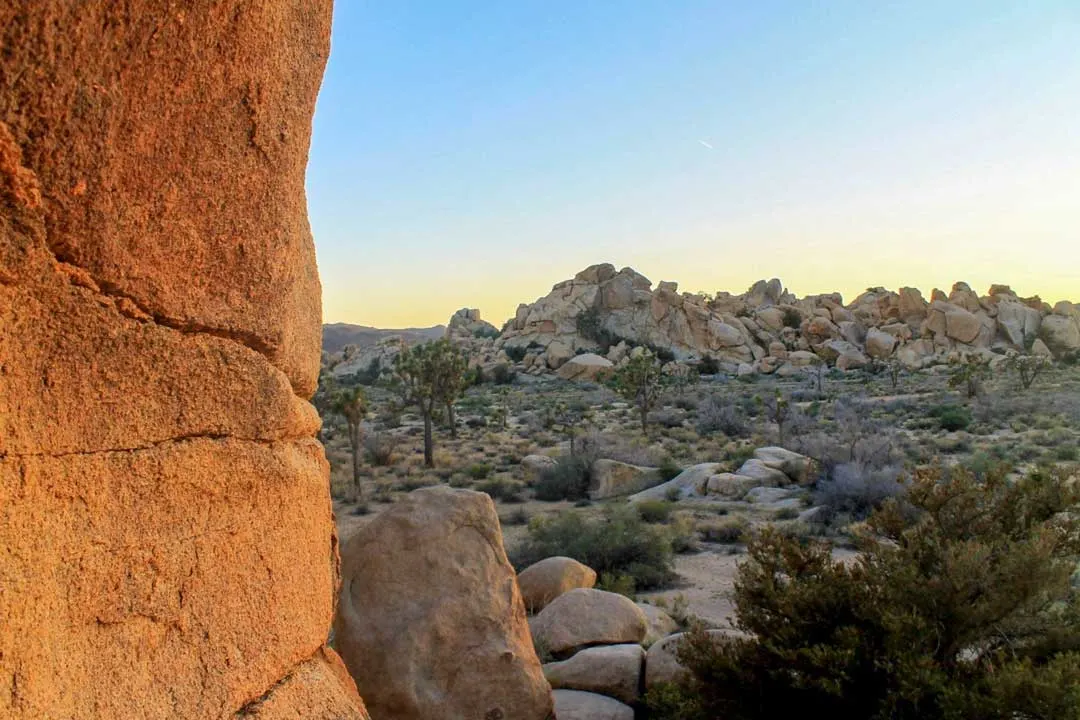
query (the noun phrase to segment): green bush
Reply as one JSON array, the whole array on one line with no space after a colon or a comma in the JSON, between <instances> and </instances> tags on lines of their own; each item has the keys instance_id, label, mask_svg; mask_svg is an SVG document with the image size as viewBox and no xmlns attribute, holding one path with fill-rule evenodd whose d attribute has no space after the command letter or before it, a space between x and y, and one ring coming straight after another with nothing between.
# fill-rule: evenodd
<instances>
[{"instance_id":1,"label":"green bush","mask_svg":"<svg viewBox=\"0 0 1080 720\"><path fill-rule=\"evenodd\" d=\"M522 362L527 352L526 347L516 346L504 346L503 349L504 353L514 362Z\"/></svg>"},{"instance_id":2,"label":"green bush","mask_svg":"<svg viewBox=\"0 0 1080 720\"><path fill-rule=\"evenodd\" d=\"M666 482L681 474L683 468L669 456L665 456L662 460L658 468L659 475L662 482Z\"/></svg>"},{"instance_id":3,"label":"green bush","mask_svg":"<svg viewBox=\"0 0 1080 720\"><path fill-rule=\"evenodd\" d=\"M750 529L749 522L743 517L727 517L721 520L703 525L698 530L703 541L712 543L731 544L743 542L746 538Z\"/></svg>"},{"instance_id":4,"label":"green bush","mask_svg":"<svg viewBox=\"0 0 1080 720\"><path fill-rule=\"evenodd\" d=\"M512 384L516 378L517 374L515 370L505 363L499 363L492 368L491 375L492 382L498 385L505 385Z\"/></svg>"},{"instance_id":5,"label":"green bush","mask_svg":"<svg viewBox=\"0 0 1080 720\"><path fill-rule=\"evenodd\" d=\"M571 557L594 569L601 578L606 574L615 579L625 576L631 578L637 590L659 588L670 584L675 578L672 562L673 554L670 534L665 527L644 523L637 509L630 505L608 506L600 517L590 518L580 512L568 511L554 517L534 518L529 525L528 536L512 557L514 566L519 570L542 559L553 556Z\"/></svg>"},{"instance_id":6,"label":"green bush","mask_svg":"<svg viewBox=\"0 0 1080 720\"><path fill-rule=\"evenodd\" d=\"M517 483L505 478L493 478L482 483L474 488L478 491L486 493L494 499L509 503L521 502L525 499L522 496L522 487Z\"/></svg>"},{"instance_id":7,"label":"green bush","mask_svg":"<svg viewBox=\"0 0 1080 720\"><path fill-rule=\"evenodd\" d=\"M959 720L1080 718L1080 590L1070 582L1080 555L1080 527L1075 520L1080 491L1061 471L1039 471L1015 481L1002 470L980 478L962 468L922 470L910 487L906 503L891 501L870 517L864 530L856 535L861 555L857 562L834 561L829 545L766 530L749 544L749 559L740 568L735 587L736 627L748 635L717 641L699 628L691 632L677 654L689 671L677 687L650 693L645 705L658 711L653 718L757 720L798 716L850 720Z\"/></svg>"},{"instance_id":8,"label":"green bush","mask_svg":"<svg viewBox=\"0 0 1080 720\"><path fill-rule=\"evenodd\" d=\"M929 414L938 420L941 429L950 432L967 429L972 420L970 411L965 407L954 405L939 405L931 409Z\"/></svg>"},{"instance_id":9,"label":"green bush","mask_svg":"<svg viewBox=\"0 0 1080 720\"><path fill-rule=\"evenodd\" d=\"M587 498L591 477L591 464L587 458L579 455L565 455L557 458L554 466L546 469L540 474L535 487L535 497L542 501L576 500Z\"/></svg>"},{"instance_id":10,"label":"green bush","mask_svg":"<svg viewBox=\"0 0 1080 720\"><path fill-rule=\"evenodd\" d=\"M715 357L706 354L699 362L697 368L700 375L717 375L720 371L720 367L719 363Z\"/></svg>"},{"instance_id":11,"label":"green bush","mask_svg":"<svg viewBox=\"0 0 1080 720\"><path fill-rule=\"evenodd\" d=\"M795 308L789 307L785 307L782 311L782 322L785 327L798 329L801 325L802 321L802 316Z\"/></svg>"},{"instance_id":12,"label":"green bush","mask_svg":"<svg viewBox=\"0 0 1080 720\"><path fill-rule=\"evenodd\" d=\"M648 523L667 523L671 515L675 508L675 503L662 500L645 500L635 504L639 514L644 521Z\"/></svg>"},{"instance_id":13,"label":"green bush","mask_svg":"<svg viewBox=\"0 0 1080 720\"><path fill-rule=\"evenodd\" d=\"M1076 445L1064 445L1057 448L1054 452L1055 459L1065 462L1068 461L1077 461L1080 454Z\"/></svg>"},{"instance_id":14,"label":"green bush","mask_svg":"<svg viewBox=\"0 0 1080 720\"><path fill-rule=\"evenodd\" d=\"M474 480L482 480L487 478L490 474L492 470L491 465L484 463L477 463L469 466L466 470L467 475Z\"/></svg>"}]
</instances>

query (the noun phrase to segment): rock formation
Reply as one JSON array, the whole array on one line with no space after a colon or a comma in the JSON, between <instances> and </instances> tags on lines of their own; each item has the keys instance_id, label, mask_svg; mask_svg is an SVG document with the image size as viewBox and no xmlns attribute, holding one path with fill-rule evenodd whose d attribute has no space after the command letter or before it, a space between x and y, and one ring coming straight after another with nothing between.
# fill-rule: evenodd
<instances>
[{"instance_id":1,"label":"rock formation","mask_svg":"<svg viewBox=\"0 0 1080 720\"><path fill-rule=\"evenodd\" d=\"M282 0L275 3L16 0L0 6L0 312L0 715L7 718L254 717L364 718L367 713L333 652L323 647L334 608L338 567L325 458L314 436L319 420L309 402L319 370L320 292L305 206L304 173L313 108L328 50L331 9L329 0Z\"/></svg>"},{"instance_id":2,"label":"rock formation","mask_svg":"<svg viewBox=\"0 0 1080 720\"><path fill-rule=\"evenodd\" d=\"M513 718L523 720L547 720L552 708L551 693L531 641L523 601L503 546L497 514L488 494L438 486L415 491L352 536L343 548L343 582L339 613L335 621L335 641L375 717L402 720L429 718Z\"/></svg>"},{"instance_id":3,"label":"rock formation","mask_svg":"<svg viewBox=\"0 0 1080 720\"><path fill-rule=\"evenodd\" d=\"M955 353L998 353L1030 350L1038 339L1058 358L1080 350L1080 312L1069 302L1050 307L1037 298L1020 298L1004 285L994 285L987 297L979 297L966 283L956 283L948 295L936 289L928 303L917 289L903 288L898 292L871 287L846 306L838 293L798 298L784 289L780 280L758 281L743 295L679 293L675 282L660 282L655 289L649 279L629 267L618 271L610 263L588 267L572 279L556 284L548 295L531 304L522 304L494 344L494 350L514 350L525 355L518 370L536 375L556 370L567 379L575 379L576 371L562 373L561 367L586 353L597 353L615 364L622 363L634 346L646 346L679 362L697 363L709 358L731 372L789 373L820 361L847 371L894 358L913 369L948 360Z\"/></svg>"}]
</instances>

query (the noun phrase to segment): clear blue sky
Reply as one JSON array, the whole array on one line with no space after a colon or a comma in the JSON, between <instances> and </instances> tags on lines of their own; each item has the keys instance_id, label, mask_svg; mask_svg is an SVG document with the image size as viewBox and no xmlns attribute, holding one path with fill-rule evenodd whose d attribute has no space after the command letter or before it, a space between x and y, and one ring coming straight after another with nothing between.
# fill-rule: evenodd
<instances>
[{"instance_id":1,"label":"clear blue sky","mask_svg":"<svg viewBox=\"0 0 1080 720\"><path fill-rule=\"evenodd\" d=\"M308 200L324 288L324 319L389 327L443 323L457 307L477 307L496 324L587 265L605 261L632 266L655 280L678 280L684 290L741 292L757 278L778 276L798 295L839 289L848 298L870 285L934 287L965 279L981 292L992 282L1010 283L1022 293L1080 300L1080 0L979 1L626 0L336 1L332 50L316 113L308 176Z\"/></svg>"}]
</instances>

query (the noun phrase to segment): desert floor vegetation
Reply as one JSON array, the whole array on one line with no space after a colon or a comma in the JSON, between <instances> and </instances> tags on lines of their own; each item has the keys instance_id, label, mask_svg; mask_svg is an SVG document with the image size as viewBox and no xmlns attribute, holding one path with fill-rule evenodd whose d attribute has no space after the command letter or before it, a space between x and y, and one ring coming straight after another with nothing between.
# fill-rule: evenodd
<instances>
[{"instance_id":1,"label":"desert floor vegetation","mask_svg":"<svg viewBox=\"0 0 1080 720\"><path fill-rule=\"evenodd\" d=\"M947 367L891 376L888 372L834 371L800 378L704 376L668 383L647 414L647 434L642 432L640 408L603 383L521 378L511 383L484 382L467 387L454 404L455 438L445 408L433 407L434 467L424 464L424 419L390 387L366 386L367 408L360 430L359 483L354 483L349 426L328 400L342 388L324 387L316 399L324 420L321 434L331 466L331 489L343 537L412 490L441 483L488 493L497 505L509 554L520 563L544 553L573 555L604 573L603 585L630 594L655 597L686 593L700 615L718 623L728 602L694 590L711 582L709 566L730 579L750 540L767 528L791 538L824 540L838 553L850 553L861 525L887 500L903 496L914 473L925 468L963 466L980 478L1002 469L1016 477L1042 466L1080 469L1080 367L1049 366L1026 389L1005 369L982 376L972 397ZM721 470L734 471L760 447L780 445L814 459L811 482L784 493L752 492L743 497L689 501L672 497L626 509L626 498L590 500L591 469L598 458L653 469L659 483L698 463L718 463ZM552 464L541 471L525 459L531 456L550 457ZM786 405L781 441L776 402Z\"/></svg>"}]
</instances>

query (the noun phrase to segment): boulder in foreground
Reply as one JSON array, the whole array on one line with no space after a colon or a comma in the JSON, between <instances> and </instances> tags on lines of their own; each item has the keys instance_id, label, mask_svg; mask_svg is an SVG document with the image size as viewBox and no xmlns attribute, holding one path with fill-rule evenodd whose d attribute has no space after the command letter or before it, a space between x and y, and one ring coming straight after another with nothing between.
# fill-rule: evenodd
<instances>
[{"instance_id":1,"label":"boulder in foreground","mask_svg":"<svg viewBox=\"0 0 1080 720\"><path fill-rule=\"evenodd\" d=\"M441 718L512 718L524 720L547 720L552 708L550 689L534 651L515 574L506 557L494 504L486 494L439 486L417 490L358 531L342 548L342 589L335 629L337 646L373 716L398 720Z\"/></svg>"}]
</instances>

